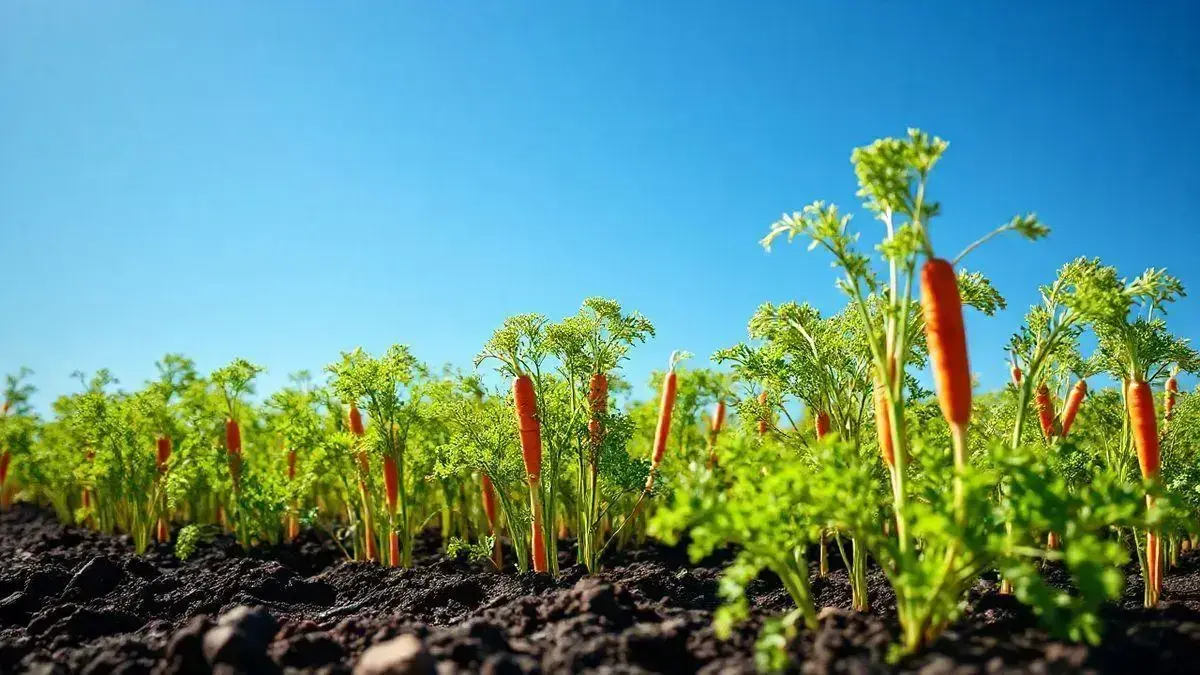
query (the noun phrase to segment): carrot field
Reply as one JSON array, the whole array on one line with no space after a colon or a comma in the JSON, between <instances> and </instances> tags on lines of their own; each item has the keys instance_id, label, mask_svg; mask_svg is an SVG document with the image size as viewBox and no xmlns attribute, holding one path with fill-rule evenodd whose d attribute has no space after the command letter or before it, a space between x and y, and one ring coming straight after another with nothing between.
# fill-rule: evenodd
<instances>
[{"instance_id":1,"label":"carrot field","mask_svg":"<svg viewBox=\"0 0 1200 675\"><path fill-rule=\"evenodd\" d=\"M803 299L746 308L746 339L705 355L657 339L653 319L610 298L587 297L571 315L513 314L456 367L425 363L418 344L346 351L272 391L255 385L265 369L244 357L205 373L184 353L162 356L154 380L131 386L107 370L79 374L72 388L23 369L6 377L0 421L0 670L7 672L708 672L949 672L1188 671L1200 645L1200 428L1200 400L1178 381L1200 369L1200 354L1171 327L1176 310L1189 311L1182 282L1164 269L1128 270L1067 252L1058 272L1038 281L1037 296L1002 351L970 351L965 328L1008 331L993 315L1008 306L1003 292L971 264L997 238L1018 238L1037 248L1051 230L1033 211L996 216L963 251L945 249L939 186L947 141L914 129L852 149L850 157L860 205L813 200L760 227L762 253L822 266L842 300L837 311L821 311ZM1012 381L992 390L977 385L974 366L1001 363ZM624 364L637 352L662 364L647 382L628 378ZM40 410L30 400L42 383L67 391Z\"/></svg>"}]
</instances>

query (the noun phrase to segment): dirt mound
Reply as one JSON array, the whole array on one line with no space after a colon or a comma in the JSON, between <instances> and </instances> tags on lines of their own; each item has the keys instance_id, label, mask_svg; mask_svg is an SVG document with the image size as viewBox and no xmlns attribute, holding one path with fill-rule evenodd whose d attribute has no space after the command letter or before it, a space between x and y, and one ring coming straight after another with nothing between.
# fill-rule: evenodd
<instances>
[{"instance_id":1,"label":"dirt mound","mask_svg":"<svg viewBox=\"0 0 1200 675\"><path fill-rule=\"evenodd\" d=\"M725 554L692 566L681 549L654 545L613 556L601 574L589 575L579 566L565 567L559 578L495 571L437 554L434 538L422 538L417 549L418 565L407 571L345 561L334 543L310 531L297 542L245 552L227 537L202 546L192 560L178 561L165 546L135 557L129 540L62 526L48 512L18 504L0 516L0 673L238 673L310 672L329 673L455 673L616 672L753 672L755 635L764 617L786 611L790 603L777 581L766 576L751 585L752 619L729 640L717 640L711 626ZM1049 639L1026 608L995 592L994 580L981 580L972 596L968 615L927 651L892 667L885 660L896 635L892 594L877 571L870 579L872 615L852 613L845 573L839 569L812 584L818 606L825 606L819 630L802 633L788 648L793 673L919 672L923 674L989 672L1196 672L1200 649L1200 556L1190 556L1166 578L1165 605L1155 612L1140 609L1136 575L1124 604L1108 611L1108 640L1097 648Z\"/></svg>"}]
</instances>

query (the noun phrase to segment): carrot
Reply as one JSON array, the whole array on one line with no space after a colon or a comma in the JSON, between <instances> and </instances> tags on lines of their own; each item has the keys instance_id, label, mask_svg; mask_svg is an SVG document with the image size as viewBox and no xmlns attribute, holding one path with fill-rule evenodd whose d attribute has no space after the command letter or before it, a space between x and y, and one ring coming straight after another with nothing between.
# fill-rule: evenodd
<instances>
[{"instance_id":1,"label":"carrot","mask_svg":"<svg viewBox=\"0 0 1200 675\"><path fill-rule=\"evenodd\" d=\"M398 466L395 458L385 455L383 465L385 491L390 517L394 520L397 506L399 486L398 475ZM392 567L400 566L399 536L394 526L389 530L389 560Z\"/></svg>"},{"instance_id":2,"label":"carrot","mask_svg":"<svg viewBox=\"0 0 1200 675\"><path fill-rule=\"evenodd\" d=\"M288 516L287 536L289 540L295 540L299 535L299 523L297 515L293 512ZM287 453L287 474L289 481L294 480L296 471L296 462L297 458L295 450L289 449Z\"/></svg>"},{"instance_id":3,"label":"carrot","mask_svg":"<svg viewBox=\"0 0 1200 675\"><path fill-rule=\"evenodd\" d=\"M1159 444L1156 415L1152 393L1148 382L1134 379L1127 384L1126 395L1126 403L1134 444L1143 478L1149 479L1159 476L1160 466ZM1155 605L1161 589L1161 550L1158 534L1152 531L1147 533L1146 550L1147 558L1145 580L1150 607ZM1152 499L1147 495L1147 506L1152 505Z\"/></svg>"},{"instance_id":4,"label":"carrot","mask_svg":"<svg viewBox=\"0 0 1200 675\"><path fill-rule=\"evenodd\" d=\"M652 470L647 486L652 486L654 470L659 466L666 451L677 389L677 373L672 369L665 376L656 431L652 461Z\"/></svg>"},{"instance_id":5,"label":"carrot","mask_svg":"<svg viewBox=\"0 0 1200 675\"><path fill-rule=\"evenodd\" d=\"M1131 426L1135 449L1138 455L1139 467L1144 478L1158 477L1160 466L1159 446L1156 416L1153 398L1149 384L1140 380L1134 380L1127 385L1126 404Z\"/></svg>"},{"instance_id":6,"label":"carrot","mask_svg":"<svg viewBox=\"0 0 1200 675\"><path fill-rule=\"evenodd\" d=\"M769 429L769 422L768 417L769 413L764 412L764 416L757 422L757 431L760 436L765 435ZM767 406L768 400L768 395L766 391L759 393L758 400L761 406Z\"/></svg>"},{"instance_id":7,"label":"carrot","mask_svg":"<svg viewBox=\"0 0 1200 675\"><path fill-rule=\"evenodd\" d=\"M591 376L589 384L589 403L592 414L592 418L589 423L589 436L594 447L599 445L603 437L601 417L607 413L608 397L608 379L605 373L596 373Z\"/></svg>"},{"instance_id":8,"label":"carrot","mask_svg":"<svg viewBox=\"0 0 1200 675\"><path fill-rule=\"evenodd\" d=\"M226 445L228 453L232 455L240 455L242 451L242 443L239 424L233 418L227 418L225 423Z\"/></svg>"},{"instance_id":9,"label":"carrot","mask_svg":"<svg viewBox=\"0 0 1200 675\"><path fill-rule=\"evenodd\" d=\"M816 414L814 422L816 436L818 440L822 439L829 433L830 427L830 419L827 413L822 411Z\"/></svg>"},{"instance_id":10,"label":"carrot","mask_svg":"<svg viewBox=\"0 0 1200 675\"><path fill-rule=\"evenodd\" d=\"M225 424L226 444L228 455L230 473L234 489L237 490L239 484L242 459L241 455L242 451L242 442L241 438L240 427L237 421L228 417Z\"/></svg>"},{"instance_id":11,"label":"carrot","mask_svg":"<svg viewBox=\"0 0 1200 675\"><path fill-rule=\"evenodd\" d=\"M1049 390L1046 384L1043 383L1038 386L1035 399L1041 428L1043 435L1046 439L1052 438L1055 434L1054 426L1055 426L1053 403L1051 399Z\"/></svg>"},{"instance_id":12,"label":"carrot","mask_svg":"<svg viewBox=\"0 0 1200 675\"><path fill-rule=\"evenodd\" d=\"M532 379L529 375L522 374L514 378L513 385L514 400L524 464L528 475L532 478L540 478L542 454L542 444L540 436L540 423L537 417L537 406L536 395Z\"/></svg>"},{"instance_id":13,"label":"carrot","mask_svg":"<svg viewBox=\"0 0 1200 675\"><path fill-rule=\"evenodd\" d=\"M1085 380L1081 380L1075 384L1067 398L1063 412L1061 427L1061 436L1065 438L1069 432L1078 413L1084 399L1088 391L1088 386Z\"/></svg>"},{"instance_id":14,"label":"carrot","mask_svg":"<svg viewBox=\"0 0 1200 675\"><path fill-rule=\"evenodd\" d=\"M544 536L544 528L540 484L540 478L542 455L542 444L540 436L540 423L538 419L536 394L532 378L526 374L519 374L513 380L513 393L523 458L530 488L533 559L533 567L535 572L548 572L548 564Z\"/></svg>"},{"instance_id":15,"label":"carrot","mask_svg":"<svg viewBox=\"0 0 1200 675\"><path fill-rule=\"evenodd\" d=\"M1164 402L1164 421L1171 419L1178 392L1178 383L1175 376L1171 375L1165 383Z\"/></svg>"},{"instance_id":16,"label":"carrot","mask_svg":"<svg viewBox=\"0 0 1200 675\"><path fill-rule=\"evenodd\" d=\"M1 490L6 482L11 458L9 451L4 451L0 456L0 488Z\"/></svg>"},{"instance_id":17,"label":"carrot","mask_svg":"<svg viewBox=\"0 0 1200 675\"><path fill-rule=\"evenodd\" d=\"M170 438L166 436L160 436L156 438L156 463L157 469L160 474L166 472L168 462L172 452L172 443Z\"/></svg>"},{"instance_id":18,"label":"carrot","mask_svg":"<svg viewBox=\"0 0 1200 675\"><path fill-rule=\"evenodd\" d=\"M726 403L722 400L718 400L714 407L714 411L711 423L711 432L714 434L719 434L723 427L726 416Z\"/></svg>"},{"instance_id":19,"label":"carrot","mask_svg":"<svg viewBox=\"0 0 1200 675\"><path fill-rule=\"evenodd\" d=\"M1023 373L1019 366L1014 363L1012 364L1010 373L1012 381L1014 385L1019 387L1021 383L1023 377Z\"/></svg>"},{"instance_id":20,"label":"carrot","mask_svg":"<svg viewBox=\"0 0 1200 675\"><path fill-rule=\"evenodd\" d=\"M367 560L375 560L379 558L377 545L374 534L372 509L371 509L366 481L366 477L369 472L369 458L365 450L360 449L357 455L357 459L361 473L359 480L359 484L363 507L363 520L366 554ZM360 438L365 435L365 428L360 411L356 405L351 403L348 416L350 432L356 437Z\"/></svg>"},{"instance_id":21,"label":"carrot","mask_svg":"<svg viewBox=\"0 0 1200 675\"><path fill-rule=\"evenodd\" d=\"M502 551L497 530L497 498L493 484L488 474L482 474L481 479L482 503L490 534L494 540L493 562L498 569L503 567Z\"/></svg>"},{"instance_id":22,"label":"carrot","mask_svg":"<svg viewBox=\"0 0 1200 675\"><path fill-rule=\"evenodd\" d=\"M922 305L927 345L933 368L935 388L943 415L952 428L965 429L969 422L972 396L971 383L961 299L953 266L946 260L931 257L923 266L921 277Z\"/></svg>"},{"instance_id":23,"label":"carrot","mask_svg":"<svg viewBox=\"0 0 1200 675\"><path fill-rule=\"evenodd\" d=\"M398 500L398 466L396 461L393 457L385 456L383 462L383 468L386 498L389 509L394 513Z\"/></svg>"},{"instance_id":24,"label":"carrot","mask_svg":"<svg viewBox=\"0 0 1200 675\"><path fill-rule=\"evenodd\" d=\"M891 468L895 466L895 459L890 419L886 394L886 387L881 378L876 378L874 389L875 420L879 446L882 457L887 467Z\"/></svg>"}]
</instances>

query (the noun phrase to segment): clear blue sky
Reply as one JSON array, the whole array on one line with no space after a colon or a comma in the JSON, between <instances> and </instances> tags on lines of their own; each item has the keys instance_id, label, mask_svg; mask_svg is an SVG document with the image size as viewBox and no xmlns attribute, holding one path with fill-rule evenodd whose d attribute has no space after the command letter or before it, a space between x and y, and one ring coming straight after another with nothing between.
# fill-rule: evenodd
<instances>
[{"instance_id":1,"label":"clear blue sky","mask_svg":"<svg viewBox=\"0 0 1200 675\"><path fill-rule=\"evenodd\" d=\"M407 342L424 361L466 364L505 315L526 310L564 316L589 295L611 296L655 321L660 337L636 352L627 374L639 383L677 347L703 356L743 338L745 321L762 300L808 299L826 310L840 305L828 259L795 246L766 255L756 243L774 218L818 198L855 206L851 148L916 125L952 141L932 188L945 207L933 238L948 253L1016 213L1034 209L1055 231L1044 242L997 241L968 261L992 277L1012 307L996 319L968 321L973 365L987 387L1005 379L1002 345L1058 265L1079 254L1100 256L1132 276L1149 265L1166 266L1200 294L1196 200L1200 193L1200 2L1059 2L1037 3L911 2L115 2L3 0L0 9L0 371L34 367L40 405L73 386L68 373L108 366L128 385L141 384L165 351L185 351L206 370L242 355L269 367L268 388L298 368L318 370L347 348ZM1179 333L1200 334L1200 300L1188 299L1171 316ZM863 214L858 225L879 231Z\"/></svg>"}]
</instances>

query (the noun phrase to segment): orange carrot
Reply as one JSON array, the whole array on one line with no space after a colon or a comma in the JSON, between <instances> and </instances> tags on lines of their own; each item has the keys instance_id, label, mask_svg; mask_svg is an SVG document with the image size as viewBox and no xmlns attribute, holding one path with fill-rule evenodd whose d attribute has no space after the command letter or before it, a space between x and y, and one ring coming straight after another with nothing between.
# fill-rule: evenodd
<instances>
[{"instance_id":1,"label":"orange carrot","mask_svg":"<svg viewBox=\"0 0 1200 675\"><path fill-rule=\"evenodd\" d=\"M1171 375L1165 383L1164 404L1164 420L1170 420L1175 406L1176 398L1178 391L1178 383L1175 376Z\"/></svg>"},{"instance_id":2,"label":"orange carrot","mask_svg":"<svg viewBox=\"0 0 1200 675\"><path fill-rule=\"evenodd\" d=\"M723 427L726 415L726 403L722 400L718 400L715 405L711 423L711 432L715 434L719 434Z\"/></svg>"},{"instance_id":3,"label":"orange carrot","mask_svg":"<svg viewBox=\"0 0 1200 675\"><path fill-rule=\"evenodd\" d=\"M538 419L536 394L532 378L525 374L519 374L513 380L513 393L523 458L530 489L533 569L537 572L547 572L549 568L545 543L540 481L542 454L542 444L540 436L540 423Z\"/></svg>"},{"instance_id":4,"label":"orange carrot","mask_svg":"<svg viewBox=\"0 0 1200 675\"><path fill-rule=\"evenodd\" d=\"M516 377L513 382L513 392L524 463L528 476L536 478L540 477L542 454L542 444L540 436L540 423L537 416L537 405L535 389L531 377L523 374Z\"/></svg>"},{"instance_id":5,"label":"orange carrot","mask_svg":"<svg viewBox=\"0 0 1200 675\"><path fill-rule=\"evenodd\" d=\"M299 535L299 523L297 515L293 512L288 516L287 535L288 540L295 540ZM287 474L289 481L295 479L297 455L294 449L289 449L287 453Z\"/></svg>"},{"instance_id":6,"label":"orange carrot","mask_svg":"<svg viewBox=\"0 0 1200 675\"><path fill-rule=\"evenodd\" d=\"M969 364L961 301L956 276L952 264L944 259L931 258L923 265L921 277L922 305L928 351L933 367L935 388L943 415L952 428L964 432L969 422L972 394Z\"/></svg>"},{"instance_id":7,"label":"orange carrot","mask_svg":"<svg viewBox=\"0 0 1200 675\"><path fill-rule=\"evenodd\" d=\"M886 395L886 386L880 378L876 378L874 389L874 399L876 427L880 451L886 466L890 468L895 466L895 458L888 405Z\"/></svg>"},{"instance_id":8,"label":"orange carrot","mask_svg":"<svg viewBox=\"0 0 1200 675\"><path fill-rule=\"evenodd\" d=\"M357 454L357 459L361 472L359 483L363 506L363 520L366 554L367 560L375 560L379 558L377 545L374 534L373 515L369 500L366 476L370 470L368 453L361 448ZM361 414L356 405L352 403L349 410L349 428L353 435L360 438L365 435L365 429Z\"/></svg>"},{"instance_id":9,"label":"orange carrot","mask_svg":"<svg viewBox=\"0 0 1200 675\"><path fill-rule=\"evenodd\" d=\"M663 389L660 404L659 416L655 436L654 448L652 460L652 467L657 468L660 464L666 451L677 389L677 373L672 369L667 374L664 380ZM647 485L652 485L653 477L653 469Z\"/></svg>"},{"instance_id":10,"label":"orange carrot","mask_svg":"<svg viewBox=\"0 0 1200 675\"><path fill-rule=\"evenodd\" d=\"M823 439L828 433L830 429L830 419L827 413L821 411L816 414L814 422L816 436L818 440Z\"/></svg>"},{"instance_id":11,"label":"orange carrot","mask_svg":"<svg viewBox=\"0 0 1200 675\"><path fill-rule=\"evenodd\" d=\"M156 463L157 469L160 474L166 472L168 462L172 452L172 443L170 438L166 436L160 436L156 438Z\"/></svg>"},{"instance_id":12,"label":"orange carrot","mask_svg":"<svg viewBox=\"0 0 1200 675\"><path fill-rule=\"evenodd\" d=\"M395 526L395 519L398 496L398 467L395 459L391 457L385 457L383 467L385 491L392 526L389 530L388 536L389 546L389 564L393 567L399 566L401 561L399 541L399 536Z\"/></svg>"},{"instance_id":13,"label":"orange carrot","mask_svg":"<svg viewBox=\"0 0 1200 675\"><path fill-rule=\"evenodd\" d=\"M1044 382L1037 387L1035 400L1041 428L1043 435L1047 440L1054 436L1054 414L1053 405L1048 387Z\"/></svg>"},{"instance_id":14,"label":"orange carrot","mask_svg":"<svg viewBox=\"0 0 1200 675\"><path fill-rule=\"evenodd\" d=\"M1132 434L1141 472L1144 478L1152 478L1158 476L1160 465L1159 446L1156 416L1153 397L1149 384L1140 380L1133 380L1127 386L1126 404L1131 426Z\"/></svg>"},{"instance_id":15,"label":"orange carrot","mask_svg":"<svg viewBox=\"0 0 1200 675\"><path fill-rule=\"evenodd\" d=\"M1081 380L1074 385L1068 397L1063 412L1061 427L1061 436L1066 437L1078 413L1084 399L1088 391L1088 386L1085 380Z\"/></svg>"},{"instance_id":16,"label":"orange carrot","mask_svg":"<svg viewBox=\"0 0 1200 675\"><path fill-rule=\"evenodd\" d=\"M226 443L227 451L232 455L240 455L242 451L242 443L239 424L233 418L227 418L225 425Z\"/></svg>"},{"instance_id":17,"label":"orange carrot","mask_svg":"<svg viewBox=\"0 0 1200 675\"><path fill-rule=\"evenodd\" d=\"M608 398L608 377L603 373L594 373L591 378L589 384L589 403L593 418L589 422L589 435L593 446L598 446L602 440L603 436L601 417L607 412Z\"/></svg>"},{"instance_id":18,"label":"orange carrot","mask_svg":"<svg viewBox=\"0 0 1200 675\"><path fill-rule=\"evenodd\" d=\"M497 530L498 517L496 493L492 482L488 474L482 474L481 479L481 486L483 510L489 527L489 534L494 538L493 562L499 570L503 565L502 551Z\"/></svg>"},{"instance_id":19,"label":"orange carrot","mask_svg":"<svg viewBox=\"0 0 1200 675\"><path fill-rule=\"evenodd\" d=\"M1148 383L1141 380L1133 380L1128 383L1126 391L1126 403L1134 444L1143 478L1155 478L1159 475L1160 467L1159 445L1156 414L1152 392ZM1161 588L1161 568L1162 564L1160 543L1158 534L1152 531L1147 533L1146 550L1147 559L1145 580L1148 590L1147 597L1151 599L1151 604L1156 604ZM1147 506L1152 504L1151 498L1147 496Z\"/></svg>"},{"instance_id":20,"label":"orange carrot","mask_svg":"<svg viewBox=\"0 0 1200 675\"><path fill-rule=\"evenodd\" d=\"M389 509L394 515L398 501L399 484L398 481L398 466L395 458L389 456L385 456L383 462L383 468L386 498Z\"/></svg>"},{"instance_id":21,"label":"orange carrot","mask_svg":"<svg viewBox=\"0 0 1200 675\"><path fill-rule=\"evenodd\" d=\"M365 430L361 414L357 406L352 404L349 411L349 421L350 431L356 436L364 436Z\"/></svg>"},{"instance_id":22,"label":"orange carrot","mask_svg":"<svg viewBox=\"0 0 1200 675\"><path fill-rule=\"evenodd\" d=\"M237 421L231 418L227 418L225 425L226 437L226 444L228 455L230 473L234 489L238 489L242 460L242 443L240 431L240 427Z\"/></svg>"},{"instance_id":23,"label":"orange carrot","mask_svg":"<svg viewBox=\"0 0 1200 675\"><path fill-rule=\"evenodd\" d=\"M888 384L896 375L895 358L892 354L892 343L889 337L884 348L888 356L887 362L888 368L886 379L877 371L874 378L873 399L879 448L886 466L890 469L895 466L895 455L891 429L890 411L888 410L887 391Z\"/></svg>"},{"instance_id":24,"label":"orange carrot","mask_svg":"<svg viewBox=\"0 0 1200 675\"><path fill-rule=\"evenodd\" d=\"M760 436L765 435L769 429L769 419L768 421L769 412L764 412L762 417L757 424L757 431ZM761 406L767 406L768 400L768 395L765 390L758 395L758 401Z\"/></svg>"},{"instance_id":25,"label":"orange carrot","mask_svg":"<svg viewBox=\"0 0 1200 675\"><path fill-rule=\"evenodd\" d=\"M1021 383L1023 377L1023 373L1021 369L1014 363L1011 368L1010 372L1012 381L1014 385L1019 387Z\"/></svg>"}]
</instances>

